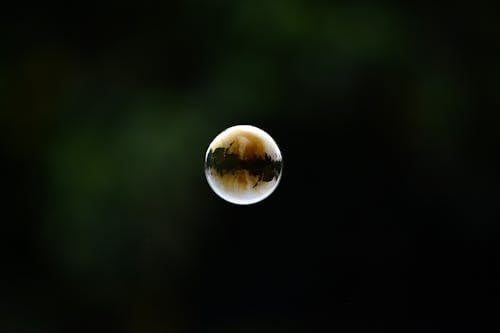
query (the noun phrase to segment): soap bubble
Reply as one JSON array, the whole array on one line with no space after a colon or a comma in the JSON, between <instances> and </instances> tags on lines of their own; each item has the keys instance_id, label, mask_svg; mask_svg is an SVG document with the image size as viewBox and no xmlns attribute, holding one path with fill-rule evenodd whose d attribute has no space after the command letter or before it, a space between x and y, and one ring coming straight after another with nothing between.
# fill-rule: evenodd
<instances>
[{"instance_id":1,"label":"soap bubble","mask_svg":"<svg viewBox=\"0 0 500 333\"><path fill-rule=\"evenodd\" d=\"M274 139L263 130L251 125L237 125L228 128L217 135L208 147L205 157L205 174L208 182L213 191L224 200L236 204L244 205L256 203L266 198L275 190L281 179L283 164L281 153Z\"/></svg>"}]
</instances>

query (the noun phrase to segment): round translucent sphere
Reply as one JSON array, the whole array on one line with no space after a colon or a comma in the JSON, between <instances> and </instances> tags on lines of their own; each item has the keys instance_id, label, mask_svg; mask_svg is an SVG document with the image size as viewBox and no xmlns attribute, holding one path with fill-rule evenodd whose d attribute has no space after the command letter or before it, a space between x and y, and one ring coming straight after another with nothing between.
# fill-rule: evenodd
<instances>
[{"instance_id":1,"label":"round translucent sphere","mask_svg":"<svg viewBox=\"0 0 500 333\"><path fill-rule=\"evenodd\" d=\"M209 185L218 196L231 203L243 205L256 203L268 197L276 188L281 178L283 164L281 153L276 143L271 136L264 131L254 126L246 125L239 125L228 128L216 136L209 146L205 156L205 173Z\"/></svg>"}]
</instances>

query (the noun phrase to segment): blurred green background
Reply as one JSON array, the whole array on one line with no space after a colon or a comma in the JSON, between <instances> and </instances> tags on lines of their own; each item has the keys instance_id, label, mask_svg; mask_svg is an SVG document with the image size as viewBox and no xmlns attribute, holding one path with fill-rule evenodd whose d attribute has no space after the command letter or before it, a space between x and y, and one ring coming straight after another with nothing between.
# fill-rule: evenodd
<instances>
[{"instance_id":1,"label":"blurred green background","mask_svg":"<svg viewBox=\"0 0 500 333\"><path fill-rule=\"evenodd\" d=\"M473 4L449 6L298 1L185 1L161 3L117 2L110 4L76 3L65 8L47 5L6 8L2 15L0 66L0 125L5 198L2 221L2 270L0 310L6 332L311 332L326 326L328 330L383 329L395 325L394 318L402 319L401 329L428 332L477 326L466 321L494 314L489 304L498 293L498 184L499 30L494 8ZM257 205L241 207L222 202L208 187L203 172L203 158L209 143L220 131L234 124L253 124L269 132L281 147L285 164L282 182L273 195Z\"/></svg>"}]
</instances>

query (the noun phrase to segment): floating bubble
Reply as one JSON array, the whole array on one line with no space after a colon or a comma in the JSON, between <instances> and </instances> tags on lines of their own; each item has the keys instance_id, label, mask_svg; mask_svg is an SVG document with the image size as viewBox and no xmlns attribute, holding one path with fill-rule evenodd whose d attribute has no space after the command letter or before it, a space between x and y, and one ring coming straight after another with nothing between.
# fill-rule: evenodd
<instances>
[{"instance_id":1,"label":"floating bubble","mask_svg":"<svg viewBox=\"0 0 500 333\"><path fill-rule=\"evenodd\" d=\"M268 197L276 188L280 182L283 164L281 153L274 139L263 130L251 125L237 125L228 128L216 136L209 146L205 156L205 174L208 182L213 191L221 198L231 203L243 205L256 203Z\"/></svg>"}]
</instances>

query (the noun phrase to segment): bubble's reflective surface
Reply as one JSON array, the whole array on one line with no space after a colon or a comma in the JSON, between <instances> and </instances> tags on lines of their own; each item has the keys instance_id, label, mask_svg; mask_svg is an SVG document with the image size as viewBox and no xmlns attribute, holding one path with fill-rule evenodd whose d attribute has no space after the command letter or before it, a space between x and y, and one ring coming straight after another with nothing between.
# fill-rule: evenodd
<instances>
[{"instance_id":1,"label":"bubble's reflective surface","mask_svg":"<svg viewBox=\"0 0 500 333\"><path fill-rule=\"evenodd\" d=\"M281 153L276 143L271 136L264 131L254 126L246 125L238 125L229 128L218 134L208 147L205 157L205 172L208 183L215 193L225 200L235 204L253 204L266 198L275 190L281 178L283 164Z\"/></svg>"}]
</instances>

